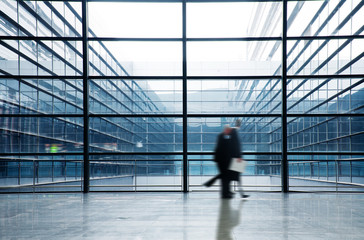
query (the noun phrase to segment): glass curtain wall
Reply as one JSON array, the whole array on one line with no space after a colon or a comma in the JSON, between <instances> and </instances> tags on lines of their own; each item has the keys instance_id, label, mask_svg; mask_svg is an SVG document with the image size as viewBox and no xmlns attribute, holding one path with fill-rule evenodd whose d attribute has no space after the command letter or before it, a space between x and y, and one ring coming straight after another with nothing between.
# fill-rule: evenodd
<instances>
[{"instance_id":1,"label":"glass curtain wall","mask_svg":"<svg viewBox=\"0 0 364 240\"><path fill-rule=\"evenodd\" d=\"M0 137L0 192L66 191L81 191L83 183L83 151L84 133L83 110L83 77L82 24L79 18L81 11L81 2L19 1L13 1L1 0L0 5Z\"/></svg>"},{"instance_id":2,"label":"glass curtain wall","mask_svg":"<svg viewBox=\"0 0 364 240\"><path fill-rule=\"evenodd\" d=\"M287 138L289 155L288 161L291 190L310 190L314 187L323 191L331 191L334 184L338 190L347 191L362 191L363 177L363 139L364 135L363 128L363 77L364 71L363 18L364 10L362 1L309 1L305 2L293 1L288 3L288 8L293 12L297 9L295 18L289 23L287 46L287 111L288 117L287 126L288 134Z\"/></svg>"},{"instance_id":3,"label":"glass curtain wall","mask_svg":"<svg viewBox=\"0 0 364 240\"><path fill-rule=\"evenodd\" d=\"M243 121L239 133L243 158L249 162L246 171L241 177L245 189L255 191L363 191L364 183L364 59L364 8L361 0L301 1L152 1L26 1L1 0L0 7L0 192L89 191L182 191L205 190L202 184L217 173L213 155L217 136L226 124L233 125L236 119ZM218 190L218 184L209 189Z\"/></svg>"}]
</instances>

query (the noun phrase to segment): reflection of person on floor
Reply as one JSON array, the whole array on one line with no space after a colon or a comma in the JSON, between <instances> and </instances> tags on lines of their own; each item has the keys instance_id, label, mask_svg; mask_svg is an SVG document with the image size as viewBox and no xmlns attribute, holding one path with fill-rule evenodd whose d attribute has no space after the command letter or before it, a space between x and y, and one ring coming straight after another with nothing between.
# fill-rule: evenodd
<instances>
[{"instance_id":1,"label":"reflection of person on floor","mask_svg":"<svg viewBox=\"0 0 364 240\"><path fill-rule=\"evenodd\" d=\"M217 232L216 239L219 240L228 240L233 239L232 235L232 231L234 227L238 226L240 221L240 213L243 205L243 201L240 201L237 209L233 209L231 205L232 203L231 201L223 199L220 204L219 217L217 227Z\"/></svg>"}]
</instances>

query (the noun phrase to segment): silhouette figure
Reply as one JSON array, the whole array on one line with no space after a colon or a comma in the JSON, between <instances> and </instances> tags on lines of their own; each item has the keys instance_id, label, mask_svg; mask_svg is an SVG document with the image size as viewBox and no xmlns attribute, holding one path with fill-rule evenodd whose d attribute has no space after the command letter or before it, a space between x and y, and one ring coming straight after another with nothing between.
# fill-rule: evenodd
<instances>
[{"instance_id":1,"label":"silhouette figure","mask_svg":"<svg viewBox=\"0 0 364 240\"><path fill-rule=\"evenodd\" d=\"M221 197L227 199L232 198L234 193L230 191L230 181L238 181L242 198L249 197L243 193L240 182L240 172L232 171L228 169L231 162L233 158L240 158L240 142L239 142L237 130L241 126L241 121L237 120L235 124L237 126L233 128L228 125L225 125L223 132L218 135L217 142L215 149L215 153L214 160L217 164L220 173L216 176L203 184L207 187L210 187L216 180L220 178L222 183L221 192Z\"/></svg>"}]
</instances>

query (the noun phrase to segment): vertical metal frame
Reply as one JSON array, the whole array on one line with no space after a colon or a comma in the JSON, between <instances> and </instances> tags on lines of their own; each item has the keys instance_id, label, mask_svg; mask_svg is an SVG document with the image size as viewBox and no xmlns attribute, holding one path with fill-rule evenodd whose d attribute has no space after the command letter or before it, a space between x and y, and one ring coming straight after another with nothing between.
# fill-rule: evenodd
<instances>
[{"instance_id":1,"label":"vertical metal frame","mask_svg":"<svg viewBox=\"0 0 364 240\"><path fill-rule=\"evenodd\" d=\"M89 192L90 172L89 149L89 87L88 80L89 74L88 43L88 7L87 9L88 4L87 0L82 0L82 39L83 61L83 120L84 126L83 131L84 138L83 161L84 183L83 190L84 194Z\"/></svg>"},{"instance_id":2,"label":"vertical metal frame","mask_svg":"<svg viewBox=\"0 0 364 240\"><path fill-rule=\"evenodd\" d=\"M187 150L188 152L187 143L188 145L187 136L187 123L188 125L187 116L187 59L186 42L187 38L186 33L186 0L182 0L182 35L183 33L182 40L182 48L183 54L182 65L183 63L182 70L183 77L182 80L182 90L183 94L182 98L183 102L183 153L183 192L188 192L189 190L189 185L188 180L189 176L188 172L188 161Z\"/></svg>"},{"instance_id":3,"label":"vertical metal frame","mask_svg":"<svg viewBox=\"0 0 364 240\"><path fill-rule=\"evenodd\" d=\"M282 111L281 115L282 139L282 148L281 171L281 176L282 192L289 192L288 181L288 170L287 147L287 0L283 0L282 5L283 3L282 10L282 25L283 23L282 30L282 92L281 90L282 96Z\"/></svg>"}]
</instances>

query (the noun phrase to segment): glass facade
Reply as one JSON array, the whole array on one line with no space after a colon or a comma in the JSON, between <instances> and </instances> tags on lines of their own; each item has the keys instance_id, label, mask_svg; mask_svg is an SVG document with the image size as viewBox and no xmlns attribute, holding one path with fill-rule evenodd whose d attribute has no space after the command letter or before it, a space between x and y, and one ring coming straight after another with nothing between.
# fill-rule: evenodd
<instances>
[{"instance_id":1,"label":"glass facade","mask_svg":"<svg viewBox=\"0 0 364 240\"><path fill-rule=\"evenodd\" d=\"M218 172L212 158L216 139L225 124L233 124L236 119L242 119L242 124L239 133L243 158L248 161L247 171L241 176L246 189L256 191L364 191L364 185L364 5L361 0L301 1L194 1L190 0L162 1L24 1L0 0L0 192L65 191L179 191L204 190L202 183Z\"/></svg>"}]
</instances>

